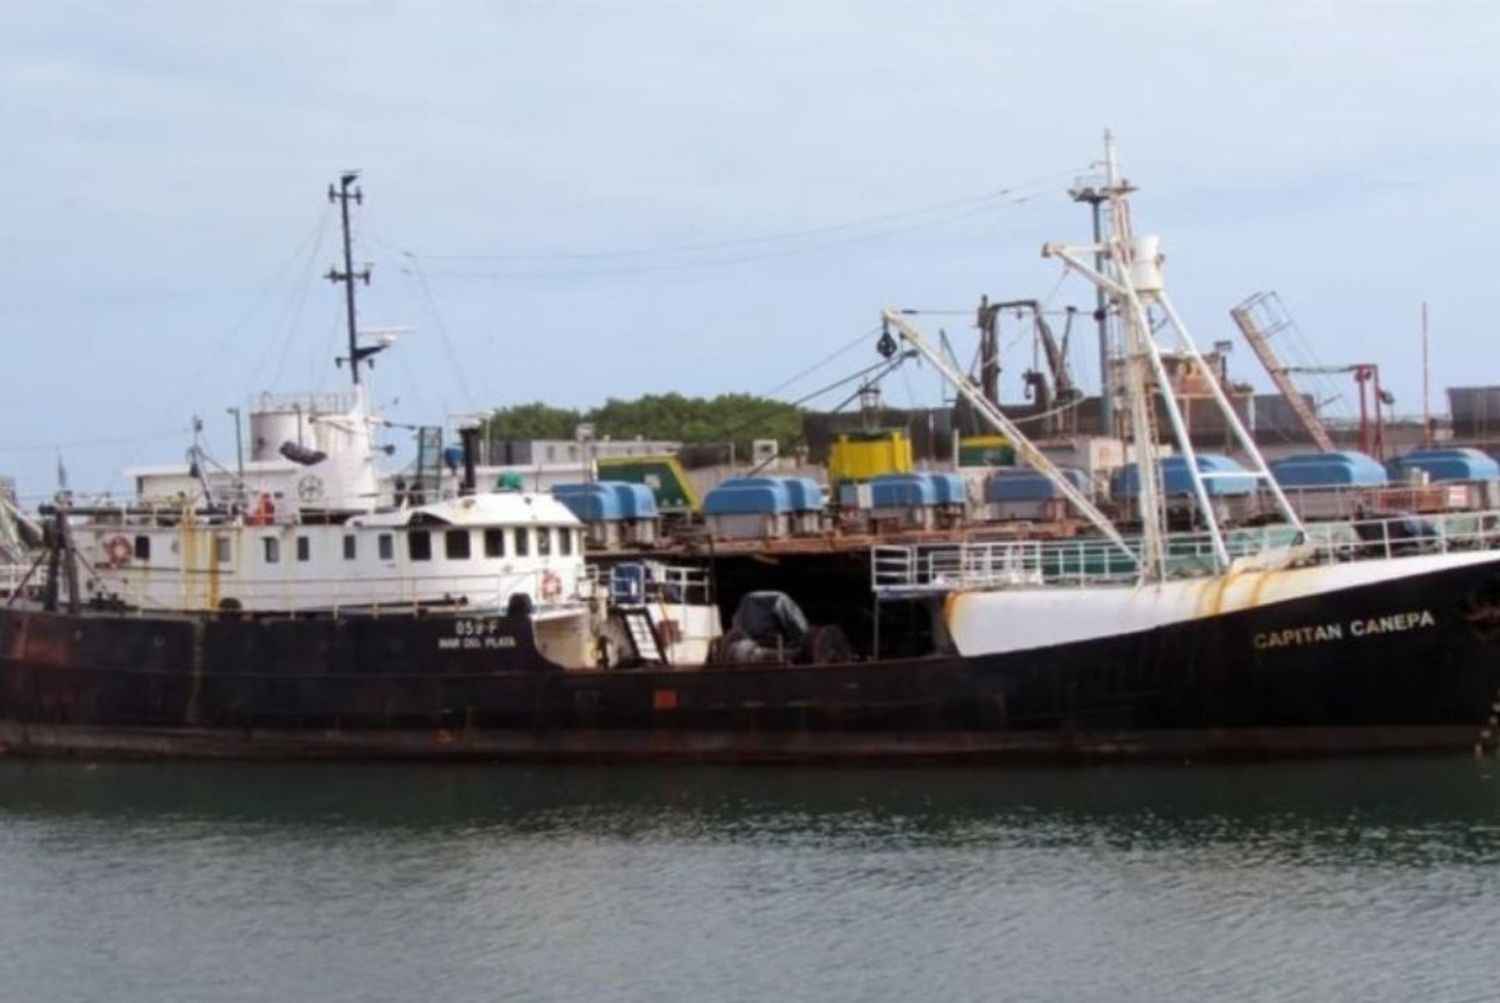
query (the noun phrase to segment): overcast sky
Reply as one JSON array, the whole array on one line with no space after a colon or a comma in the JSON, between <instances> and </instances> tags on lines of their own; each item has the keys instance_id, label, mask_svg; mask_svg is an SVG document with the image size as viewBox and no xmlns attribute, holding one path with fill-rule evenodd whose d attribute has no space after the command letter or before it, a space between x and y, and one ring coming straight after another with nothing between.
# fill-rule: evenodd
<instances>
[{"instance_id":1,"label":"overcast sky","mask_svg":"<svg viewBox=\"0 0 1500 1003\"><path fill-rule=\"evenodd\" d=\"M357 258L375 264L361 322L413 329L375 370L376 395L398 421L432 422L467 411L538 399L570 406L650 392L770 391L793 399L874 359L858 346L795 384L781 383L874 327L882 304L968 310L980 295L1085 304L1092 294L1037 254L1044 240L1084 240L1088 218L1064 190L1099 154L1102 129L1115 130L1141 229L1163 233L1173 295L1203 344L1230 335L1227 309L1255 290L1278 289L1323 363L1379 361L1404 413L1421 411L1419 303L1431 303L1435 388L1499 381L1494 184L1500 171L1500 5L1487 2L995 2L976 3L434 2L0 4L0 262L0 318L6 349L0 464L30 496L50 489L59 445L75 488L121 488L121 466L180 459L191 414L203 415L212 448L232 458L232 425L224 411L261 390L337 389L341 301L321 275L335 260L335 232L323 192L343 168L363 170ZM885 385L891 404L936 401L936 378L918 369ZM1019 341L1004 361L1006 393L1016 399L1032 350ZM1096 385L1095 348L1080 330L1074 362L1087 385ZM922 323L972 345L965 317L934 315ZM1233 374L1266 385L1247 349L1237 347Z\"/></svg>"}]
</instances>

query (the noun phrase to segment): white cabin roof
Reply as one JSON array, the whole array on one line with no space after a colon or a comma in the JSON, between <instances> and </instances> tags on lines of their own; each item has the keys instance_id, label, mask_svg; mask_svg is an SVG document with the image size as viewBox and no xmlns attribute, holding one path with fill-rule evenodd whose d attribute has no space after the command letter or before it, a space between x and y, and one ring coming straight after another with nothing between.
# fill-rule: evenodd
<instances>
[{"instance_id":1,"label":"white cabin roof","mask_svg":"<svg viewBox=\"0 0 1500 1003\"><path fill-rule=\"evenodd\" d=\"M521 492L502 492L477 494L394 511L379 512L357 516L349 520L350 525L369 526L399 526L408 524L419 515L457 526L503 526L528 525L579 526L580 522L567 507L550 495Z\"/></svg>"},{"instance_id":2,"label":"white cabin roof","mask_svg":"<svg viewBox=\"0 0 1500 1003\"><path fill-rule=\"evenodd\" d=\"M185 463L162 464L134 466L123 469L122 475L128 479L177 477L186 478L192 477L192 467ZM278 473L293 472L304 468L300 465L288 460L269 460L265 461L247 461L242 466L247 475L266 473Z\"/></svg>"}]
</instances>

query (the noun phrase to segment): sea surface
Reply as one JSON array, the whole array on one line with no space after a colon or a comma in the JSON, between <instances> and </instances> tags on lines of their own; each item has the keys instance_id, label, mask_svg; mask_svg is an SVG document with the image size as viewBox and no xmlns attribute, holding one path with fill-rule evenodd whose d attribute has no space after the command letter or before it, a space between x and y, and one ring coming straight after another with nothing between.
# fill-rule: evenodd
<instances>
[{"instance_id":1,"label":"sea surface","mask_svg":"<svg viewBox=\"0 0 1500 1003\"><path fill-rule=\"evenodd\" d=\"M1500 764L1461 757L1264 765L1025 769L696 769L0 763L0 999L7 1001L598 1001L794 1001L1141 1000L1418 1000L1436 1003L1500 1000Z\"/></svg>"}]
</instances>

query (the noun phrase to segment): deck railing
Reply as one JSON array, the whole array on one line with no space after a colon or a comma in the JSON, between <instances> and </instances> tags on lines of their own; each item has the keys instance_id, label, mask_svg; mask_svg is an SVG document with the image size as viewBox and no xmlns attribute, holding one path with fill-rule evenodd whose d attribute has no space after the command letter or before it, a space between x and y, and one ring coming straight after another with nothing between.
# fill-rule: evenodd
<instances>
[{"instance_id":1,"label":"deck railing","mask_svg":"<svg viewBox=\"0 0 1500 1003\"><path fill-rule=\"evenodd\" d=\"M711 601L712 594L710 573L707 568L670 565L655 561L622 563L603 567L591 563L588 567L588 577L595 593L606 595L616 605L642 605L650 603L680 603L692 605L708 605Z\"/></svg>"},{"instance_id":2,"label":"deck railing","mask_svg":"<svg viewBox=\"0 0 1500 1003\"><path fill-rule=\"evenodd\" d=\"M966 542L872 546L870 562L872 591L881 598L960 590L997 589L1031 586L1075 586L1128 583L1137 577L1136 566L1113 543L1094 537L1059 541ZM1417 518L1409 516L1351 521L1307 524L1302 534L1282 524L1232 530L1224 538L1230 558L1248 567L1258 555L1268 559L1279 554L1302 563L1328 563L1391 558L1456 551L1500 548L1500 512L1488 511ZM1208 533L1177 533L1166 538L1166 568L1170 577L1191 577L1213 573L1213 545ZM1139 539L1127 539L1127 544L1138 552Z\"/></svg>"}]
</instances>

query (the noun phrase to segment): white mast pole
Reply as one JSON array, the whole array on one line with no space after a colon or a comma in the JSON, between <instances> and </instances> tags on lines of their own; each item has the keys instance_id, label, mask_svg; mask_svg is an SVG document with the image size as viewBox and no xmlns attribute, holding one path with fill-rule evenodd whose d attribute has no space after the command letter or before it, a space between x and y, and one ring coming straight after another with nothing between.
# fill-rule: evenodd
<instances>
[{"instance_id":1,"label":"white mast pole","mask_svg":"<svg viewBox=\"0 0 1500 1003\"><path fill-rule=\"evenodd\" d=\"M1118 178L1112 135L1105 131L1105 165L1108 181L1106 190L1111 204L1111 226L1104 255L1110 263L1111 275L1101 275L1078 259L1071 248L1049 245L1043 247L1043 256L1055 256L1113 294L1121 310L1131 359L1129 384L1143 530L1145 566L1156 566L1158 578L1164 573L1163 535L1165 511L1145 379L1141 369L1142 359L1149 364L1177 443L1187 467L1195 498L1209 532L1216 563L1221 570L1229 565L1228 552L1184 420L1153 333L1146 302L1161 302L1159 281L1153 278L1149 288L1137 288L1137 265L1155 269L1157 262L1137 262L1138 249L1132 232L1127 195L1131 189ZM1232 410L1227 416L1233 422Z\"/></svg>"},{"instance_id":2,"label":"white mast pole","mask_svg":"<svg viewBox=\"0 0 1500 1003\"><path fill-rule=\"evenodd\" d=\"M1212 394L1223 412L1227 423L1239 444L1253 462L1256 476L1265 481L1287 523L1300 532L1304 529L1300 518L1270 470L1269 466L1252 437L1239 419L1217 378L1211 371L1164 290L1158 296L1158 301L1188 352L1209 386Z\"/></svg>"},{"instance_id":3,"label":"white mast pole","mask_svg":"<svg viewBox=\"0 0 1500 1003\"><path fill-rule=\"evenodd\" d=\"M1112 133L1107 129L1104 135L1106 180L1105 191L1110 207L1109 227L1105 238L1103 259L1114 274L1112 283L1117 305L1120 309L1124 342L1127 352L1126 391L1130 408L1137 478L1137 502L1142 525L1143 554L1147 571L1142 574L1160 582L1166 576L1165 529L1165 501L1155 433L1155 419L1149 394L1145 369L1149 327L1140 323L1138 314L1129 306L1131 293L1128 274L1130 248L1122 236L1130 233L1129 206L1123 199L1128 189L1119 175Z\"/></svg>"},{"instance_id":4,"label":"white mast pole","mask_svg":"<svg viewBox=\"0 0 1500 1003\"><path fill-rule=\"evenodd\" d=\"M1125 353L1124 397L1129 409L1137 475L1137 495L1142 525L1142 579L1160 579L1165 576L1164 535L1161 480L1154 435L1154 421L1149 409L1149 395L1147 391L1147 353L1141 342L1141 330L1128 306L1126 288L1122 282L1099 272L1076 256L1073 248L1049 244L1042 249L1043 257L1056 257L1102 289L1114 300L1122 315ZM1102 249L1103 257L1113 263L1120 257L1111 243L1083 249L1092 254Z\"/></svg>"},{"instance_id":5,"label":"white mast pole","mask_svg":"<svg viewBox=\"0 0 1500 1003\"><path fill-rule=\"evenodd\" d=\"M1106 162L1113 223L1110 236L1119 280L1128 306L1127 318L1136 324L1139 343L1144 347L1153 371L1172 430L1187 467L1192 488L1208 529L1216 560L1220 568L1228 568L1229 557L1186 424L1155 339L1145 301L1147 297L1157 300L1159 289L1147 290L1144 298L1135 285L1136 247L1125 186L1119 183L1112 135L1106 130ZM1138 472L1144 482L1144 462L1138 458ZM1153 477L1162 489L1158 464Z\"/></svg>"}]
</instances>

